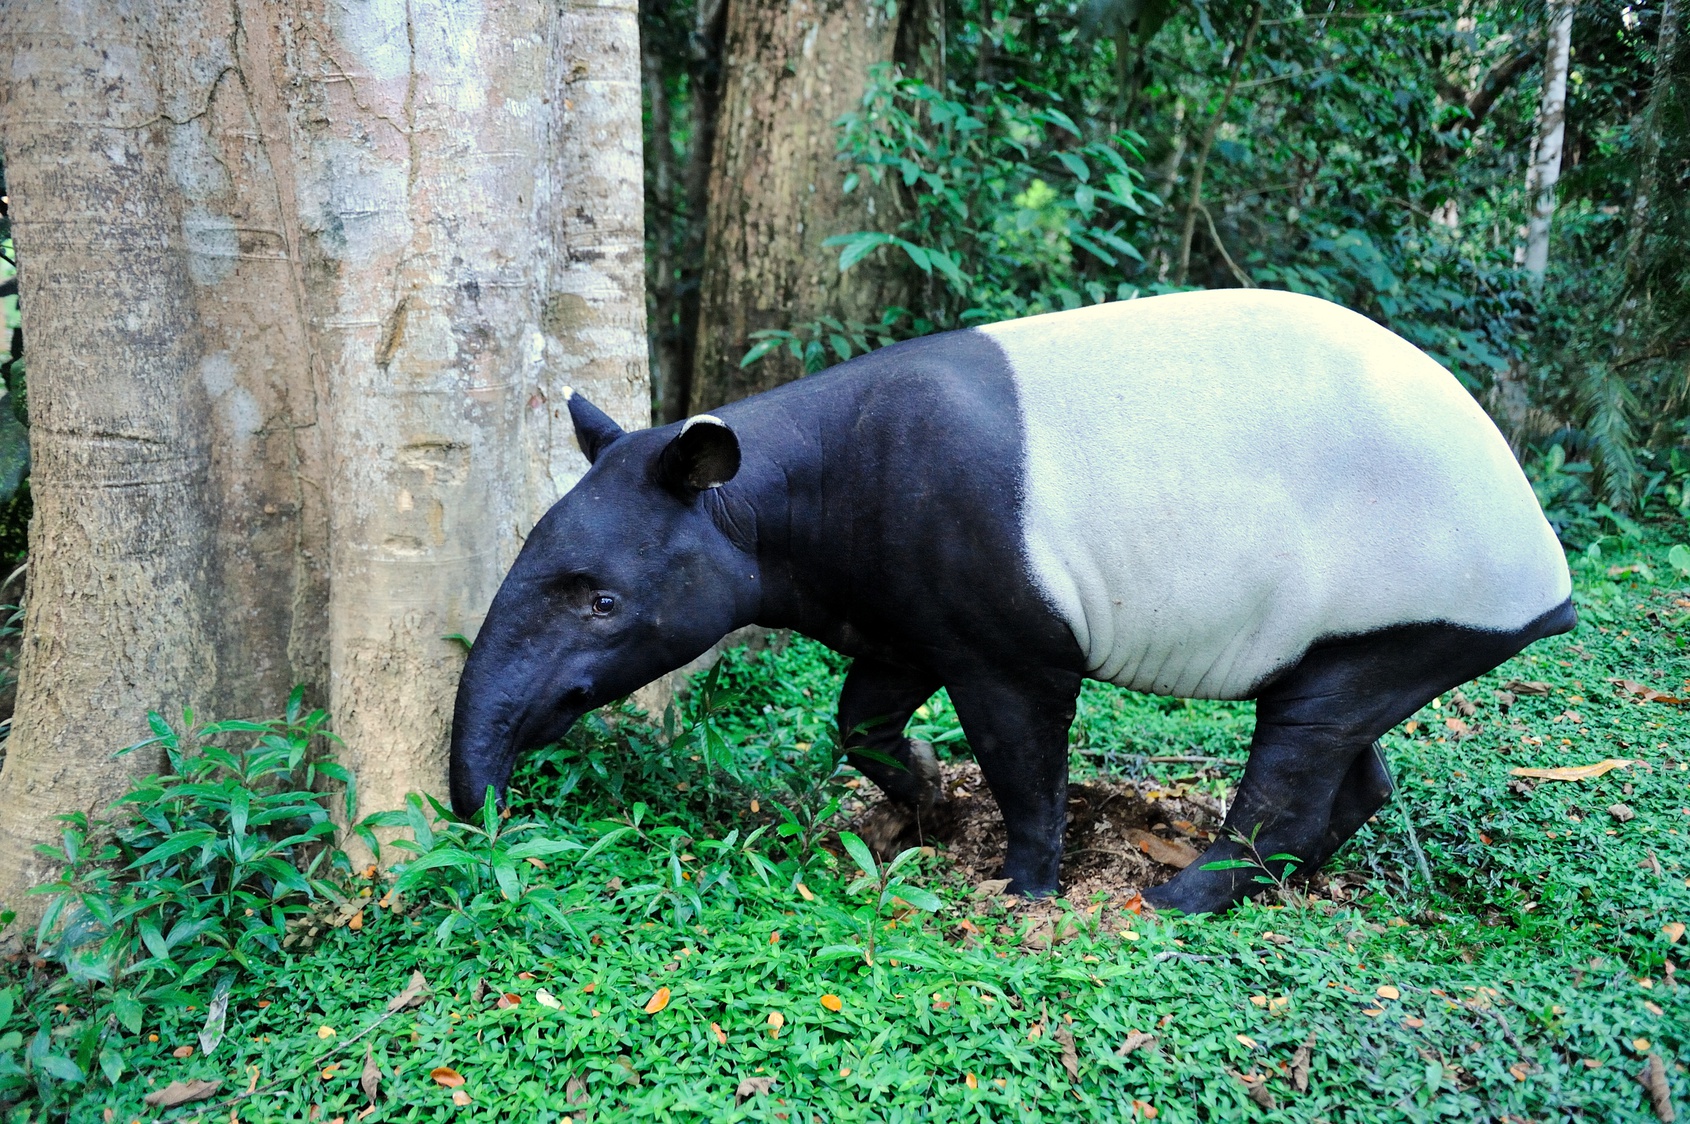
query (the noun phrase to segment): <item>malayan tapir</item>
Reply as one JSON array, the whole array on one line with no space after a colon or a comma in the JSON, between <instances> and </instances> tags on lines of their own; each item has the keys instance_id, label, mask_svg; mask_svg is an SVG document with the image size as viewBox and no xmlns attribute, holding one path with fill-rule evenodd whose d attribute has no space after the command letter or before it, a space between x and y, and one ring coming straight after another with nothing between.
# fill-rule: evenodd
<instances>
[{"instance_id":1,"label":"malayan tapir","mask_svg":"<svg viewBox=\"0 0 1690 1124\"><path fill-rule=\"evenodd\" d=\"M1253 871L1208 865L1258 855L1294 855L1313 872L1384 803L1393 785L1376 739L1432 699L1575 623L1565 556L1502 436L1457 379L1410 343L1356 313L1312 297L1258 289L1151 296L902 342L685 422L628 433L577 394L567 404L589 471L536 525L494 600L460 678L451 748L451 801L465 815L505 788L520 753L560 738L580 716L695 658L733 629L753 623L796 630L853 657L837 709L853 763L892 799L921 809L934 799L938 773L927 750L904 737L905 722L943 686L1006 822L1009 890L1032 896L1057 892L1066 806L1069 729L1083 678L1169 696L1257 700L1248 762L1221 832L1199 861L1144 896L1153 905L1196 913L1222 910L1256 888Z\"/></svg>"}]
</instances>

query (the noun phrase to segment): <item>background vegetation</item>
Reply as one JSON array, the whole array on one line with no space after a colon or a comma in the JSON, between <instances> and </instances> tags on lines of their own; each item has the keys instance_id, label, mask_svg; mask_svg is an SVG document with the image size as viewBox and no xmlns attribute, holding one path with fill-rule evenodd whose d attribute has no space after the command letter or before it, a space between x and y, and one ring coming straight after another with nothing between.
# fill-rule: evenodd
<instances>
[{"instance_id":1,"label":"background vegetation","mask_svg":"<svg viewBox=\"0 0 1690 1124\"><path fill-rule=\"evenodd\" d=\"M1568 525L1604 502L1621 511L1681 493L1690 389L1690 51L1675 50L1671 0L1575 6L1562 167L1547 276L1538 282L1521 268L1551 6L1539 1L1309 4L1297 0L953 0L945 5L945 82L922 80L888 63L874 72L858 108L838 121L839 174L852 186L887 179L905 196L896 221L872 230L831 230L840 269L893 264L918 274L910 303L853 323L836 310L753 333L742 346L759 363L789 348L809 371L884 341L978 322L1187 287L1265 286L1316 293L1362 311L1433 353L1498 414L1529 461L1553 455L1558 522ZM643 8L648 94L648 151L665 146L678 167L695 154L715 89L736 79L713 62L712 4L688 0ZM666 297L693 284L709 200L648 160L647 197L654 341L697 331L684 304ZM653 363L655 380L673 377L673 360Z\"/></svg>"}]
</instances>

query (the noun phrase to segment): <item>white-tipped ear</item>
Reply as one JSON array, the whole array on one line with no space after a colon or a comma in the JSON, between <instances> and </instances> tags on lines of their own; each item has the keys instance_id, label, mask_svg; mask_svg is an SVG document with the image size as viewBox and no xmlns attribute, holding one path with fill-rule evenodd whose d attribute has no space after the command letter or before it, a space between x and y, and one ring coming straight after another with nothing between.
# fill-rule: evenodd
<instances>
[{"instance_id":1,"label":"white-tipped ear","mask_svg":"<svg viewBox=\"0 0 1690 1124\"><path fill-rule=\"evenodd\" d=\"M732 479L740 467L741 457L739 442L733 430L718 418L706 414L690 417L659 456L655 468L658 483L682 495L695 495L702 490L719 487Z\"/></svg>"}]
</instances>

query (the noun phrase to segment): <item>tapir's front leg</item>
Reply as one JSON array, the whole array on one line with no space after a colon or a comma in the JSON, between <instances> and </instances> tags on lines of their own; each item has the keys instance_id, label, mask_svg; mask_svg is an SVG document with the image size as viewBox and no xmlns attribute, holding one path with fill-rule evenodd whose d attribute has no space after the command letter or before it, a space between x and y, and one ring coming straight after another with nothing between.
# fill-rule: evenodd
<instances>
[{"instance_id":1,"label":"tapir's front leg","mask_svg":"<svg viewBox=\"0 0 1690 1124\"><path fill-rule=\"evenodd\" d=\"M890 798L919 814L929 812L938 793L940 780L937 762L930 747L916 743L904 736L904 727L917 709L941 687L937 677L870 659L858 659L853 663L841 691L838 712L840 731L850 764L876 783ZM858 751L864 748L876 752L873 758ZM885 762L884 756L899 762L896 767Z\"/></svg>"},{"instance_id":2,"label":"tapir's front leg","mask_svg":"<svg viewBox=\"0 0 1690 1124\"><path fill-rule=\"evenodd\" d=\"M1068 739L1081 679L1073 672L1033 669L948 679L946 684L970 745L1004 817L1009 845L1002 876L1010 879L1009 892L1035 897L1057 893L1067 805Z\"/></svg>"}]
</instances>

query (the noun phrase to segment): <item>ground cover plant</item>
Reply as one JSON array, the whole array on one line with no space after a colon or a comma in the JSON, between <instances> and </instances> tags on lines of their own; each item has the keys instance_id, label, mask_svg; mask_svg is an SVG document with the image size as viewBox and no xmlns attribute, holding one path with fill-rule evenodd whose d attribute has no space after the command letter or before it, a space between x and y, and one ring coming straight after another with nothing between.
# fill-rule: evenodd
<instances>
[{"instance_id":1,"label":"ground cover plant","mask_svg":"<svg viewBox=\"0 0 1690 1124\"><path fill-rule=\"evenodd\" d=\"M7 965L0 993L0 1089L8 1120L472 1121L735 1120L1659 1120L1690 1096L1690 999L1674 965L1690 910L1690 560L1677 540L1610 521L1572 560L1583 627L1534 649L1406 722L1386 740L1400 793L1312 889L1292 887L1215 920L1154 917L1106 894L1032 911L978 891L941 852L906 854L894 870L834 835L859 792L835 772L830 709L844 661L805 640L728 657L667 723L604 714L523 766L511 815L460 822L421 801L374 824L403 855L390 878L320 860L311 883L247 882L268 904L195 907L185 873L167 887L178 914L209 919L240 957L181 956L198 976L164 988L167 955L139 960L147 994L120 968L71 971L64 944ZM1249 732L1249 704L1185 703L1089 685L1074 736L1076 773L1107 771L1159 792L1221 795L1236 777ZM228 768L196 775L211 802L184 857L187 873L225 871L204 853L234 833ZM917 718L917 731L960 762L967 749L942 694ZM301 807L272 782L269 803L311 830L327 806ZM293 746L305 721L296 709L289 722L233 734ZM1625 761L1568 781L1512 773ZM236 891L214 875L206 899L232 903Z\"/></svg>"}]
</instances>

